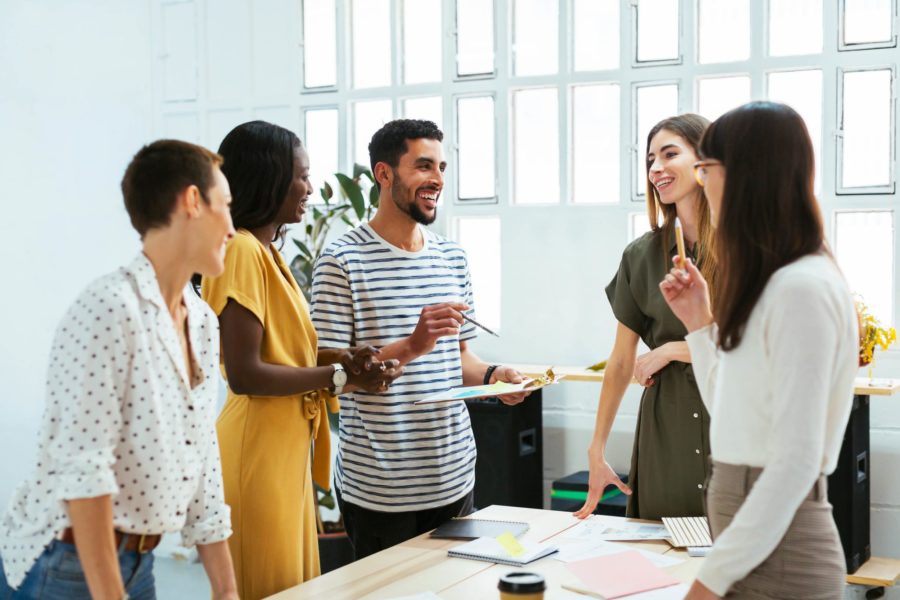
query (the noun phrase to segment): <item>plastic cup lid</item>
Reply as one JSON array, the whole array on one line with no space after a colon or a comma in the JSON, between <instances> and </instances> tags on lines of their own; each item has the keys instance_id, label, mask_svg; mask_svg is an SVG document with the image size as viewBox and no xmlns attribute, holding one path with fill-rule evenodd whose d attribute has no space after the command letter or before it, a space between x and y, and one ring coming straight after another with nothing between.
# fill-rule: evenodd
<instances>
[{"instance_id":1,"label":"plastic cup lid","mask_svg":"<svg viewBox=\"0 0 900 600\"><path fill-rule=\"evenodd\" d=\"M531 572L510 572L500 577L498 587L500 591L512 593L522 593L543 592L546 588L545 581L542 575Z\"/></svg>"}]
</instances>

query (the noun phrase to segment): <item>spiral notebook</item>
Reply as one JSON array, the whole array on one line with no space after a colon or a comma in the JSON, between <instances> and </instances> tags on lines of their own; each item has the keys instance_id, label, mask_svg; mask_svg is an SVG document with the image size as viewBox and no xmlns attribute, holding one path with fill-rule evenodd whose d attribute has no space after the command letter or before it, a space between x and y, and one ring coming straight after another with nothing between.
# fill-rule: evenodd
<instances>
[{"instance_id":1,"label":"spiral notebook","mask_svg":"<svg viewBox=\"0 0 900 600\"><path fill-rule=\"evenodd\" d=\"M482 537L448 550L448 556L518 566L522 566L559 551L557 547L547 544L519 541L523 550L520 554L513 556L496 538Z\"/></svg>"},{"instance_id":2,"label":"spiral notebook","mask_svg":"<svg viewBox=\"0 0 900 600\"><path fill-rule=\"evenodd\" d=\"M485 537L496 537L508 532L516 537L529 530L529 525L524 522L464 518L455 518L442 524L431 533L431 537L437 538L460 539L466 539L470 540Z\"/></svg>"}]
</instances>

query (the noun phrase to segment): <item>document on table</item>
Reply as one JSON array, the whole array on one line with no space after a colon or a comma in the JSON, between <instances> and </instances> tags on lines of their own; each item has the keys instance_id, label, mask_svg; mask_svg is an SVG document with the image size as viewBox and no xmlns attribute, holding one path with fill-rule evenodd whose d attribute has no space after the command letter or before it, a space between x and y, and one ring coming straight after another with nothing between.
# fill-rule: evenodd
<instances>
[{"instance_id":1,"label":"document on table","mask_svg":"<svg viewBox=\"0 0 900 600\"><path fill-rule=\"evenodd\" d=\"M430 592L423 592L412 595L410 595L399 597L395 597L389 600L442 600L436 593Z\"/></svg>"},{"instance_id":2,"label":"document on table","mask_svg":"<svg viewBox=\"0 0 900 600\"><path fill-rule=\"evenodd\" d=\"M677 585L681 583L670 574L656 567L646 558L636 551L629 550L624 552L568 563L567 568L578 577L578 583L573 585L564 583L562 587L608 600Z\"/></svg>"},{"instance_id":3,"label":"document on table","mask_svg":"<svg viewBox=\"0 0 900 600\"><path fill-rule=\"evenodd\" d=\"M668 540L670 535L663 524L622 521L618 519L605 519L600 515L594 515L580 524L568 530L562 537L584 541L632 541L655 540Z\"/></svg>"},{"instance_id":4,"label":"document on table","mask_svg":"<svg viewBox=\"0 0 900 600\"><path fill-rule=\"evenodd\" d=\"M663 568L682 563L685 559L677 558L660 553L630 547L615 543L603 541L580 541L560 545L558 553L552 556L557 560L567 563L586 559L629 551L636 551L658 567Z\"/></svg>"}]
</instances>

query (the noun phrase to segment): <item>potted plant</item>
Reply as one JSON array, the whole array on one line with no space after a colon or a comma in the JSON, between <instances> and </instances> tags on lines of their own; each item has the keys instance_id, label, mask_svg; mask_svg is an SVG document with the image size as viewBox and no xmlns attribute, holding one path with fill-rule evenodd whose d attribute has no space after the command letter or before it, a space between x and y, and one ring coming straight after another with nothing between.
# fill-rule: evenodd
<instances>
[{"instance_id":1,"label":"potted plant","mask_svg":"<svg viewBox=\"0 0 900 600\"><path fill-rule=\"evenodd\" d=\"M868 366L868 378L872 380L872 371L874 360L874 353L877 346L885 350L897 340L897 331L892 327L885 328L875 316L871 314L868 307L861 297L857 295L855 301L859 322L859 367Z\"/></svg>"}]
</instances>

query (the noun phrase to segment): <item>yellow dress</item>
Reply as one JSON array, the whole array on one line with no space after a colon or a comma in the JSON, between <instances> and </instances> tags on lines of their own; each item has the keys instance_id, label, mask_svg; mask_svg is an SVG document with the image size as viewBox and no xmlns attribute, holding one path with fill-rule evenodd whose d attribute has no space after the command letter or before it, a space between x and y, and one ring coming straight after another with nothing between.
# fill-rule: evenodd
<instances>
[{"instance_id":1,"label":"yellow dress","mask_svg":"<svg viewBox=\"0 0 900 600\"><path fill-rule=\"evenodd\" d=\"M231 506L233 534L229 541L240 597L244 600L257 600L320 575L316 527L313 479L327 490L330 480L330 451L326 404L334 410L337 401L325 391L282 397L263 397L234 394L229 387L227 401L217 421L226 502ZM317 336L309 316L308 306L282 256L242 229L227 246L224 273L217 278L203 278L202 296L219 316L230 298L254 314L264 327L260 358L267 363L312 368L317 364ZM315 453L310 452L316 440Z\"/></svg>"}]
</instances>

